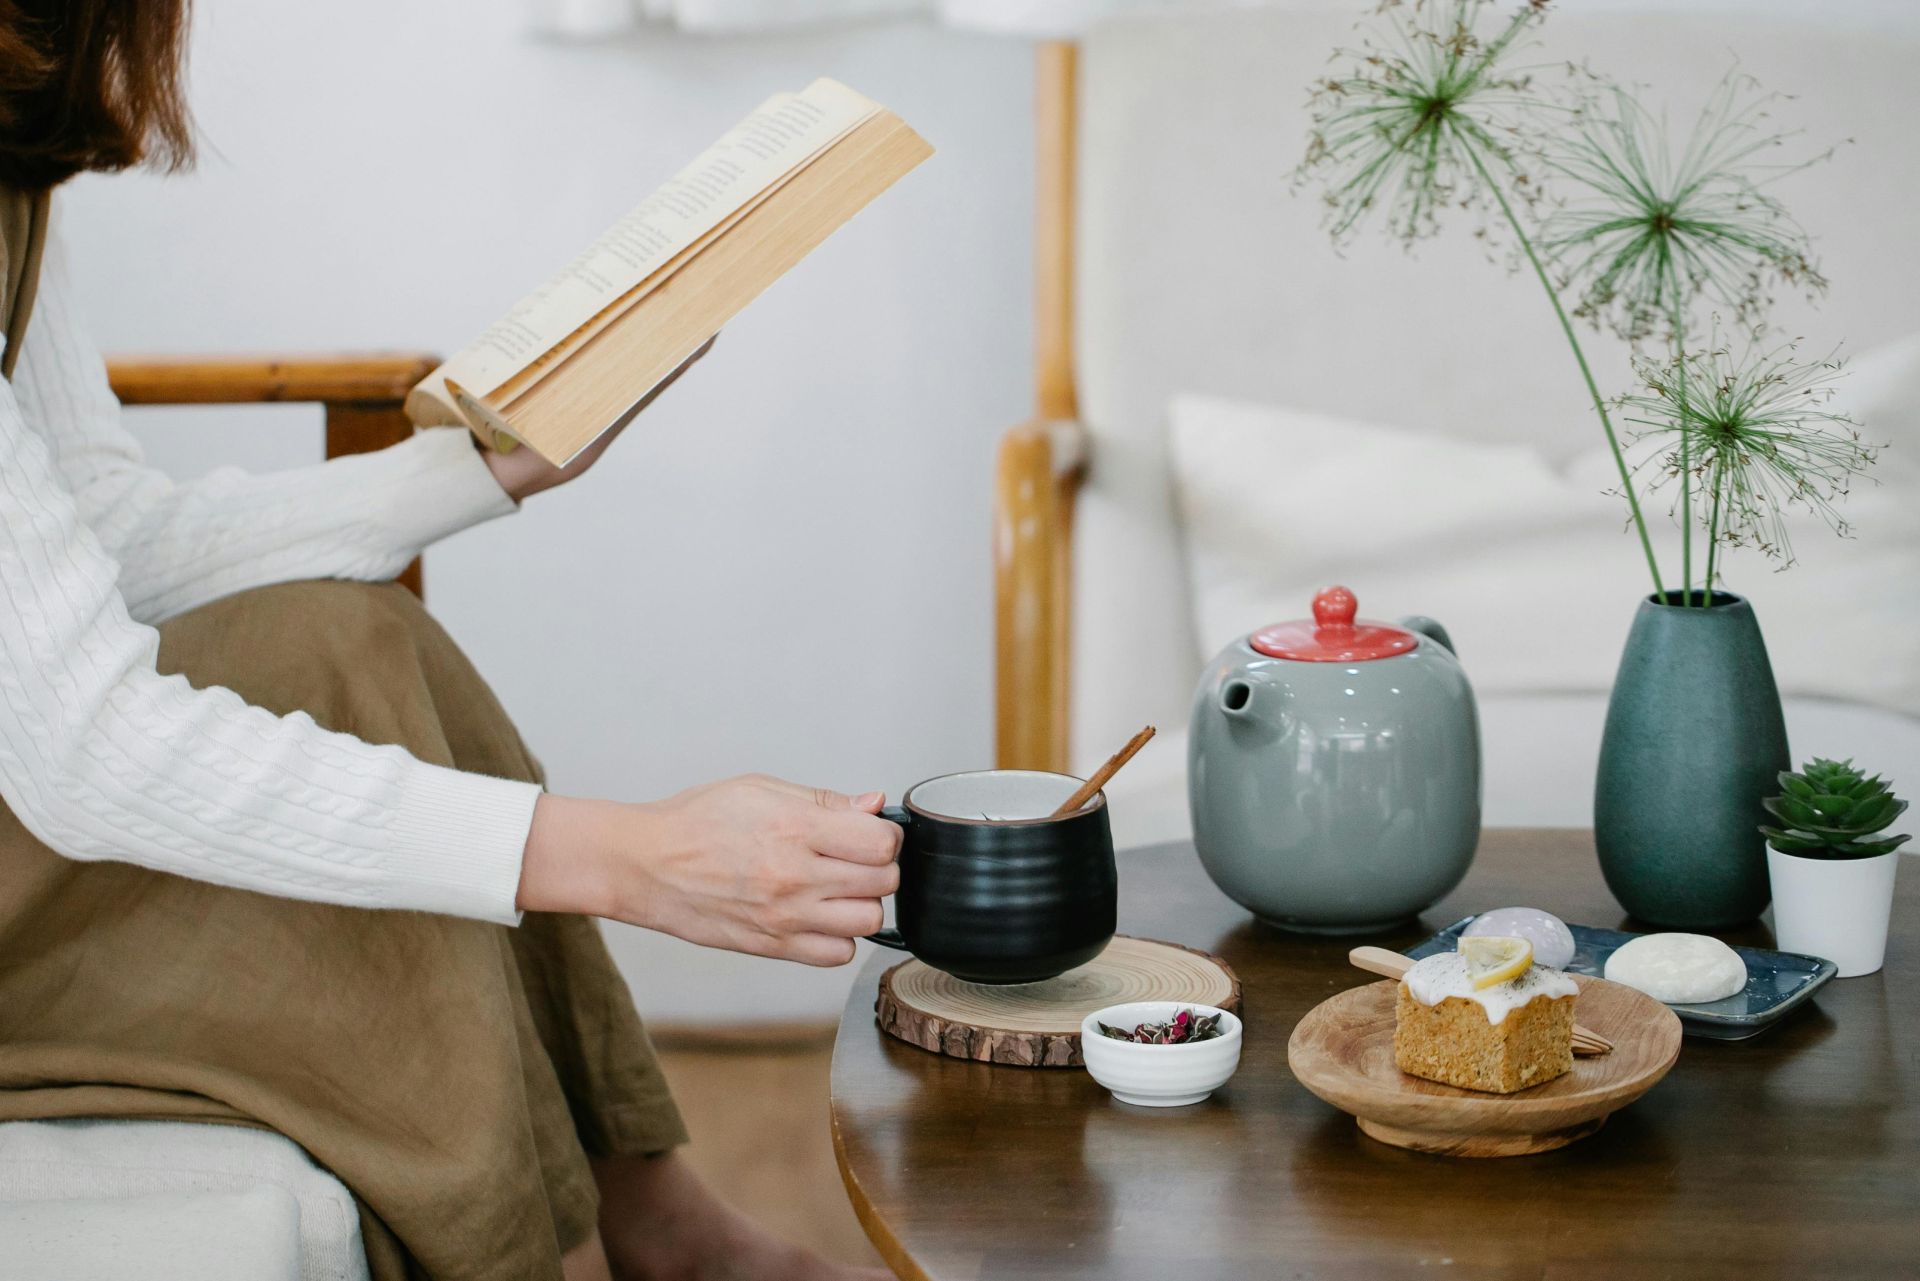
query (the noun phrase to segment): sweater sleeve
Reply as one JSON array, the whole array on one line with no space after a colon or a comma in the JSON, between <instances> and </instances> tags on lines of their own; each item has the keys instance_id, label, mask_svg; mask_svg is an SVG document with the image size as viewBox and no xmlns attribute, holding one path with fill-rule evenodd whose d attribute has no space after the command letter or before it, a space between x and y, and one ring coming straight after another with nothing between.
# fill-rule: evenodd
<instances>
[{"instance_id":1,"label":"sweater sleeve","mask_svg":"<svg viewBox=\"0 0 1920 1281\"><path fill-rule=\"evenodd\" d=\"M0 382L0 796L35 837L68 858L130 862L201 880L282 896L377 908L407 908L511 922L523 851L538 787L435 767L403 751L324 730L303 713L279 718L222 688L194 689L184 678L157 673L158 632L131 618L118 588L119 567L81 517L40 435L30 428L11 386Z\"/></svg>"},{"instance_id":2,"label":"sweater sleeve","mask_svg":"<svg viewBox=\"0 0 1920 1281\"><path fill-rule=\"evenodd\" d=\"M124 426L101 359L77 313L57 218L48 245L36 306L14 376L22 414L42 428L52 462L83 521L119 565L120 588L132 618L154 623L247 588L300 579L330 578L378 581L392 578L427 545L465 527L515 510L462 429L432 428L385 450L256 476L227 467L190 483L178 483L146 463L139 444Z\"/></svg>"}]
</instances>

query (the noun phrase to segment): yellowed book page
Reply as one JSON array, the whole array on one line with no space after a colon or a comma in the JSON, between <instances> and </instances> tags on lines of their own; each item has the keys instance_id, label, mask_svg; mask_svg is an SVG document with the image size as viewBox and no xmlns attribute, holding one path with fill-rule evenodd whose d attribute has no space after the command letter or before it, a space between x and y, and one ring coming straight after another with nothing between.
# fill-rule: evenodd
<instances>
[{"instance_id":1,"label":"yellowed book page","mask_svg":"<svg viewBox=\"0 0 1920 1281\"><path fill-rule=\"evenodd\" d=\"M840 83L822 77L802 92L775 95L613 226L555 276L519 302L469 346L424 380L409 398L409 412L417 422L454 412L444 381L451 377L474 396L487 396L610 307L772 187L879 110L878 105Z\"/></svg>"},{"instance_id":2,"label":"yellowed book page","mask_svg":"<svg viewBox=\"0 0 1920 1281\"><path fill-rule=\"evenodd\" d=\"M628 415L639 401L749 302L860 209L932 152L924 140L893 116L884 114L866 123L797 176L777 196L754 207L729 234L713 242L633 308L498 413L510 431L551 461L561 464Z\"/></svg>"}]
</instances>

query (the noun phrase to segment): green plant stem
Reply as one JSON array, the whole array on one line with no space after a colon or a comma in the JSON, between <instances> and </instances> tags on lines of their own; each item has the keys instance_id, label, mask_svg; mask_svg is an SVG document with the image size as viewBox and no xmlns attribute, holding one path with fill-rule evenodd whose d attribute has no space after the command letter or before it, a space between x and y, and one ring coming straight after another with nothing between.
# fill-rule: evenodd
<instances>
[{"instance_id":1,"label":"green plant stem","mask_svg":"<svg viewBox=\"0 0 1920 1281\"><path fill-rule=\"evenodd\" d=\"M1601 423L1620 476L1623 489L1656 591L1663 600L1666 593L1643 514L1633 487L1631 474L1600 391L1566 311L1520 220L1481 157L1478 147L1469 138L1459 137L1460 143L1496 200L1544 290L1569 344Z\"/></svg>"},{"instance_id":2,"label":"green plant stem","mask_svg":"<svg viewBox=\"0 0 1920 1281\"><path fill-rule=\"evenodd\" d=\"M1692 581L1692 529L1691 525L1692 493L1690 469L1690 449L1687 435L1682 433L1680 441L1682 550L1683 576L1682 604L1689 606L1693 604ZM1681 391L1684 397L1684 384ZM1684 380L1684 374L1679 376Z\"/></svg>"},{"instance_id":3,"label":"green plant stem","mask_svg":"<svg viewBox=\"0 0 1920 1281\"><path fill-rule=\"evenodd\" d=\"M1724 487L1724 476L1725 462L1723 458L1716 463L1712 489L1712 501L1709 518L1705 589L1706 603L1711 604L1716 567L1722 492Z\"/></svg>"},{"instance_id":4,"label":"green plant stem","mask_svg":"<svg viewBox=\"0 0 1920 1281\"><path fill-rule=\"evenodd\" d=\"M1692 503L1693 499L1689 434L1681 432L1679 446L1683 581L1682 606L1693 606L1692 581ZM1685 316L1680 300L1679 280L1670 255L1662 244L1663 273L1667 278L1672 306L1670 319L1670 347L1675 360L1676 386L1681 408L1684 412L1687 393L1687 372L1684 361L1686 345ZM1710 586L1706 592L1710 601ZM1709 602L1702 600L1703 607Z\"/></svg>"},{"instance_id":5,"label":"green plant stem","mask_svg":"<svg viewBox=\"0 0 1920 1281\"><path fill-rule=\"evenodd\" d=\"M1689 445L1686 435L1682 434L1680 445L1683 579L1682 606L1691 606L1694 602L1692 587L1692 536L1691 521L1692 495L1690 479L1690 468Z\"/></svg>"}]
</instances>

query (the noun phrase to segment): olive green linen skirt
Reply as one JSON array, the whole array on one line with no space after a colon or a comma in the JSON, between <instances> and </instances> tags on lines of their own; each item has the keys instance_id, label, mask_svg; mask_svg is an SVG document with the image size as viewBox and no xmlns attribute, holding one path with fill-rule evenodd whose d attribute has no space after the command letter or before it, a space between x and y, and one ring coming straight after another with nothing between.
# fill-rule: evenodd
<instances>
[{"instance_id":1,"label":"olive green linen skirt","mask_svg":"<svg viewBox=\"0 0 1920 1281\"><path fill-rule=\"evenodd\" d=\"M88 1117L193 1120L264 1126L294 1139L356 1194L374 1278L558 1278L561 1253L588 1238L598 1213L588 1156L656 1153L685 1142L685 1132L634 1007L591 919L530 913L518 929L424 913L332 907L227 889L122 864L70 862L45 847L0 808L0 1120ZM540 771L490 689L414 597L397 586L305 581L255 590L210 604L161 626L160 669L202 686L221 685L276 713L306 712L323 726L463 770L537 782Z\"/></svg>"}]
</instances>

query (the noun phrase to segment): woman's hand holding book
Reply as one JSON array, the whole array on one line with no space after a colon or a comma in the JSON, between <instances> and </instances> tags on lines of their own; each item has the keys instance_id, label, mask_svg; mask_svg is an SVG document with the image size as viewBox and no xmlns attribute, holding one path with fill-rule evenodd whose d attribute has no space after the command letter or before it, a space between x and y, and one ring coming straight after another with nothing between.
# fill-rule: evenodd
<instances>
[{"instance_id":1,"label":"woman's hand holding book","mask_svg":"<svg viewBox=\"0 0 1920 1281\"><path fill-rule=\"evenodd\" d=\"M640 401L629 418L595 439L564 466L555 466L530 449L519 448L503 453L474 442L502 490L517 503L536 493L564 484L588 471L637 414L649 406L689 368L707 354L716 339L710 339Z\"/></svg>"}]
</instances>

